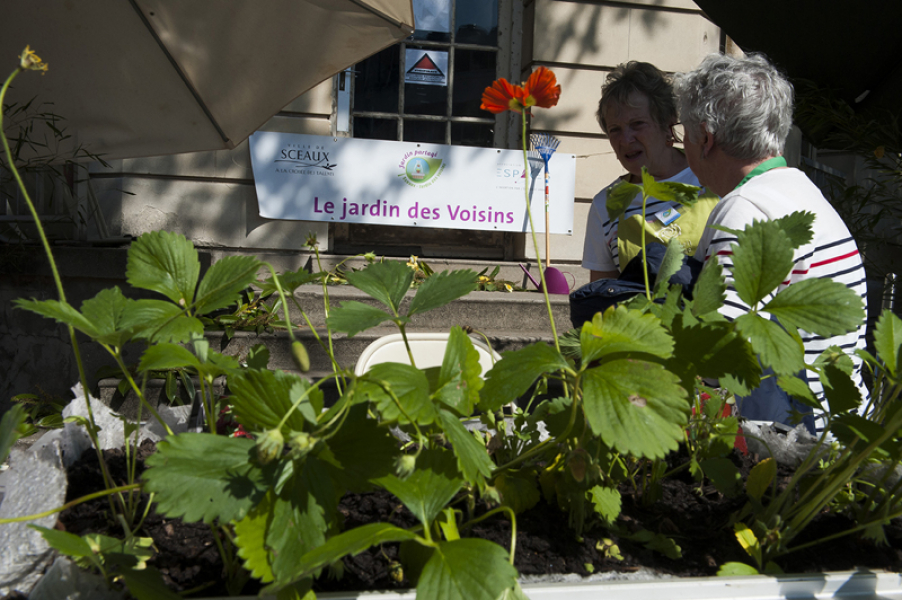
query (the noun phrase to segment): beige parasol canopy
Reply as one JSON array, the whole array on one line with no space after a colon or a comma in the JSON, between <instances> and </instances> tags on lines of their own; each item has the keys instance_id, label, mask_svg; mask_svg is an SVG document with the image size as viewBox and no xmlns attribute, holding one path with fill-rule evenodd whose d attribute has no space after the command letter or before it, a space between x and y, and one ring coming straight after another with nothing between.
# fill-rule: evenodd
<instances>
[{"instance_id":1,"label":"beige parasol canopy","mask_svg":"<svg viewBox=\"0 0 902 600\"><path fill-rule=\"evenodd\" d=\"M139 157L235 147L296 97L345 68L413 33L412 0L28 0L8 3L0 23L0 72L3 78L17 66L17 57L28 44L50 67L45 76L30 72L18 76L5 102L22 103L34 98L50 111L65 118L66 132L73 135L71 142L106 158Z\"/></svg>"}]
</instances>

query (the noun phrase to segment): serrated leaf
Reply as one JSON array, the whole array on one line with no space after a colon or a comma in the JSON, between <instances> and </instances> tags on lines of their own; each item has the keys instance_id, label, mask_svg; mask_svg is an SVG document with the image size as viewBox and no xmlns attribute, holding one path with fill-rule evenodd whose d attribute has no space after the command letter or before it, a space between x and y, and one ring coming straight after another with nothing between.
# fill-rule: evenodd
<instances>
[{"instance_id":1,"label":"serrated leaf","mask_svg":"<svg viewBox=\"0 0 902 600\"><path fill-rule=\"evenodd\" d=\"M158 231L142 234L129 248L126 275L128 283L134 287L154 291L164 295L182 308L186 308L193 300L200 270L200 265L197 252L192 243L180 234L163 231Z\"/></svg>"},{"instance_id":2,"label":"serrated leaf","mask_svg":"<svg viewBox=\"0 0 902 600\"><path fill-rule=\"evenodd\" d=\"M386 321L396 319L393 316L376 307L370 306L357 301L343 301L341 305L332 309L327 320L328 326L335 331L346 332L350 338L364 330L377 326ZM406 322L406 318L402 318L402 322Z\"/></svg>"},{"instance_id":3,"label":"serrated leaf","mask_svg":"<svg viewBox=\"0 0 902 600\"><path fill-rule=\"evenodd\" d=\"M503 353L502 357L487 374L486 384L480 392L480 408L487 411L496 411L523 395L541 375L570 367L564 358L556 349L543 343L536 343L520 350Z\"/></svg>"},{"instance_id":4,"label":"serrated leaf","mask_svg":"<svg viewBox=\"0 0 902 600\"><path fill-rule=\"evenodd\" d=\"M302 268L296 271L290 271L277 275L279 283L283 291L287 294L293 294L297 288L308 283L321 281L328 273L322 272L311 273ZM265 296L271 295L278 291L272 275L262 282L258 282L261 292Z\"/></svg>"},{"instance_id":5,"label":"serrated leaf","mask_svg":"<svg viewBox=\"0 0 902 600\"><path fill-rule=\"evenodd\" d=\"M614 221L618 219L627 209L637 195L642 193L642 188L638 185L630 183L624 179L608 189L606 201L606 208L609 220Z\"/></svg>"},{"instance_id":6,"label":"serrated leaf","mask_svg":"<svg viewBox=\"0 0 902 600\"><path fill-rule=\"evenodd\" d=\"M788 375L795 374L804 369L803 348L800 343L796 340L779 325L756 314L745 314L735 320L736 327L742 335L749 339L753 348L760 358L763 365L771 368L779 375Z\"/></svg>"},{"instance_id":7,"label":"serrated leaf","mask_svg":"<svg viewBox=\"0 0 902 600\"><path fill-rule=\"evenodd\" d=\"M346 273L346 278L351 285L363 291L390 309L393 314L397 314L402 300L409 289L414 275L413 270L404 264L396 261L386 261L370 264L363 270Z\"/></svg>"},{"instance_id":8,"label":"serrated leaf","mask_svg":"<svg viewBox=\"0 0 902 600\"><path fill-rule=\"evenodd\" d=\"M270 359L270 352L268 348L265 344L256 344L249 350L246 358L246 362L249 369L266 369Z\"/></svg>"},{"instance_id":9,"label":"serrated leaf","mask_svg":"<svg viewBox=\"0 0 902 600\"><path fill-rule=\"evenodd\" d=\"M642 180L644 189L646 196L655 198L662 201L676 202L680 204L691 205L697 201L700 188L692 185L679 182L656 181L644 166L642 169Z\"/></svg>"},{"instance_id":10,"label":"serrated leaf","mask_svg":"<svg viewBox=\"0 0 902 600\"><path fill-rule=\"evenodd\" d=\"M264 263L251 256L228 256L216 261L206 272L197 290L194 309L197 314L207 314L216 310L229 307L238 301L240 292L253 283L257 272Z\"/></svg>"},{"instance_id":11,"label":"serrated leaf","mask_svg":"<svg viewBox=\"0 0 902 600\"><path fill-rule=\"evenodd\" d=\"M797 211L773 221L787 234L793 248L798 248L805 244L809 243L813 238L813 224L815 220L815 214L807 211Z\"/></svg>"},{"instance_id":12,"label":"serrated leaf","mask_svg":"<svg viewBox=\"0 0 902 600\"><path fill-rule=\"evenodd\" d=\"M271 557L270 552L266 545L266 537L268 524L271 518L274 494L269 491L262 501L250 510L244 518L237 521L234 525L235 535L235 544L238 549L237 553L244 561L243 565L251 574L255 578L264 583L269 583L274 579L270 563Z\"/></svg>"},{"instance_id":13,"label":"serrated leaf","mask_svg":"<svg viewBox=\"0 0 902 600\"><path fill-rule=\"evenodd\" d=\"M355 555L372 546L392 542L401 542L416 539L416 534L387 523L373 523L355 528L332 537L320 546L305 554L298 562L292 579L297 580L307 576L336 561L346 555Z\"/></svg>"},{"instance_id":14,"label":"serrated leaf","mask_svg":"<svg viewBox=\"0 0 902 600\"><path fill-rule=\"evenodd\" d=\"M313 401L322 406L322 392L318 389L311 389L311 383L295 375L280 371L258 370L248 370L234 375L229 379L229 386L232 396L230 400L236 420L250 431L266 431L278 427L285 415L289 415L281 430L281 434L287 438L291 431L304 431L306 419L301 408L292 409L293 403L309 390L311 395L316 396L315 400L305 400L309 406Z\"/></svg>"},{"instance_id":15,"label":"serrated leaf","mask_svg":"<svg viewBox=\"0 0 902 600\"><path fill-rule=\"evenodd\" d=\"M71 305L55 300L46 300L42 301L23 299L17 299L13 301L17 308L30 311L73 327L77 330L87 335L93 339L99 335L99 331L92 322L85 317Z\"/></svg>"},{"instance_id":16,"label":"serrated leaf","mask_svg":"<svg viewBox=\"0 0 902 600\"><path fill-rule=\"evenodd\" d=\"M592 488L589 493L595 512L605 524L609 525L613 524L621 512L622 504L622 500L620 492L615 488L598 485Z\"/></svg>"},{"instance_id":17,"label":"serrated leaf","mask_svg":"<svg viewBox=\"0 0 902 600\"><path fill-rule=\"evenodd\" d=\"M673 345L673 340L658 318L650 314L628 309L623 306L615 306L595 315L592 320L584 323L580 333L580 342L582 353L582 364L587 365L600 358L616 353L645 353L664 358L671 356Z\"/></svg>"},{"instance_id":18,"label":"serrated leaf","mask_svg":"<svg viewBox=\"0 0 902 600\"><path fill-rule=\"evenodd\" d=\"M859 295L842 283L826 279L808 279L794 283L777 294L763 309L784 323L792 325L807 332L826 337L838 335L853 331L861 324L865 316L863 303Z\"/></svg>"},{"instance_id":19,"label":"serrated leaf","mask_svg":"<svg viewBox=\"0 0 902 600\"><path fill-rule=\"evenodd\" d=\"M701 461L700 466L705 475L714 485L717 490L728 497L734 497L738 492L742 483L741 476L739 470L736 466L729 458L718 457Z\"/></svg>"},{"instance_id":20,"label":"serrated leaf","mask_svg":"<svg viewBox=\"0 0 902 600\"><path fill-rule=\"evenodd\" d=\"M150 371L160 371L170 369L178 369L188 367L196 368L200 367L200 361L190 351L183 347L175 344L162 343L148 347L142 356L138 366L138 371L142 373Z\"/></svg>"},{"instance_id":21,"label":"serrated leaf","mask_svg":"<svg viewBox=\"0 0 902 600\"><path fill-rule=\"evenodd\" d=\"M793 249L789 238L777 224L771 221L756 221L738 235L738 245L733 245L733 267L732 272L735 289L741 300L749 306L754 307L785 280L793 265Z\"/></svg>"},{"instance_id":22,"label":"serrated leaf","mask_svg":"<svg viewBox=\"0 0 902 600\"><path fill-rule=\"evenodd\" d=\"M440 401L457 412L459 416L470 416L479 400L479 390L484 386L484 381L480 375L482 370L479 360L479 354L474 347L472 342L459 326L454 326L451 330L447 343L437 382L437 390L435 397Z\"/></svg>"},{"instance_id":23,"label":"serrated leaf","mask_svg":"<svg viewBox=\"0 0 902 600\"><path fill-rule=\"evenodd\" d=\"M777 473L777 465L773 458L766 458L755 465L750 472L746 482L746 493L753 499L760 500L767 491L776 477Z\"/></svg>"},{"instance_id":24,"label":"serrated leaf","mask_svg":"<svg viewBox=\"0 0 902 600\"><path fill-rule=\"evenodd\" d=\"M831 427L831 431L836 437L841 442L846 446L851 446L859 443L859 451L863 446L872 444L882 437L887 432L882 425L856 414L843 414L835 419ZM898 461L899 448L891 437L879 446L880 450L879 454L888 455Z\"/></svg>"},{"instance_id":25,"label":"serrated leaf","mask_svg":"<svg viewBox=\"0 0 902 600\"><path fill-rule=\"evenodd\" d=\"M669 242L654 282L654 295L657 297L669 288L669 284L670 278L678 272L682 266L685 256L682 245L676 238L672 238Z\"/></svg>"},{"instance_id":26,"label":"serrated leaf","mask_svg":"<svg viewBox=\"0 0 902 600\"><path fill-rule=\"evenodd\" d=\"M203 335L203 324L199 319L185 315L183 310L176 305L165 301L145 299L129 302L123 315L122 327L135 327L136 337L144 338L153 343L165 342L182 343L188 343L193 337Z\"/></svg>"},{"instance_id":27,"label":"serrated leaf","mask_svg":"<svg viewBox=\"0 0 902 600\"><path fill-rule=\"evenodd\" d=\"M761 564L762 552L760 544L753 531L743 523L739 522L734 524L734 532L737 540L746 552L754 559L756 563Z\"/></svg>"},{"instance_id":28,"label":"serrated leaf","mask_svg":"<svg viewBox=\"0 0 902 600\"><path fill-rule=\"evenodd\" d=\"M506 590L499 596L497 600L531 600L525 595L518 582L513 587Z\"/></svg>"},{"instance_id":29,"label":"serrated leaf","mask_svg":"<svg viewBox=\"0 0 902 600\"><path fill-rule=\"evenodd\" d=\"M161 573L155 567L149 566L143 569L120 568L119 573L123 578L130 594L137 600L181 600L182 596L169 589L165 582Z\"/></svg>"},{"instance_id":30,"label":"serrated leaf","mask_svg":"<svg viewBox=\"0 0 902 600\"><path fill-rule=\"evenodd\" d=\"M384 422L397 422L403 424L414 422L423 425L431 424L435 420L436 408L429 397L429 385L424 373L413 366L399 363L382 363L375 366L358 380L357 391L369 397L376 406ZM392 391L398 402L386 391L385 387Z\"/></svg>"},{"instance_id":31,"label":"serrated leaf","mask_svg":"<svg viewBox=\"0 0 902 600\"><path fill-rule=\"evenodd\" d=\"M682 558L681 547L672 539L662 534L643 529L635 533L626 536L628 539L642 543L649 549L660 553L673 560L677 560Z\"/></svg>"},{"instance_id":32,"label":"serrated leaf","mask_svg":"<svg viewBox=\"0 0 902 600\"><path fill-rule=\"evenodd\" d=\"M267 478L263 471L251 462L254 451L255 441L243 438L232 438L203 433L183 433L158 441L157 452L147 458L146 464L150 467L143 474L146 491L156 494L157 511L172 517L180 517L187 522L202 520L211 524L214 520L227 521L243 518L251 508L262 500L267 488Z\"/></svg>"},{"instance_id":33,"label":"serrated leaf","mask_svg":"<svg viewBox=\"0 0 902 600\"><path fill-rule=\"evenodd\" d=\"M436 549L422 570L417 587L417 597L433 600L496 600L505 590L514 586L517 578L517 571L508 560L507 552L495 543L481 539L468 538L459 540L438 543Z\"/></svg>"},{"instance_id":34,"label":"serrated leaf","mask_svg":"<svg viewBox=\"0 0 902 600\"><path fill-rule=\"evenodd\" d=\"M429 527L438 514L459 491L463 483L457 470L455 458L451 452L442 450L423 450L417 459L415 470L403 480L392 474L373 481L396 496L421 522L425 527Z\"/></svg>"},{"instance_id":35,"label":"serrated leaf","mask_svg":"<svg viewBox=\"0 0 902 600\"><path fill-rule=\"evenodd\" d=\"M720 567L717 573L717 576L740 576L759 575L759 571L752 566L744 563L734 562L727 562Z\"/></svg>"},{"instance_id":36,"label":"serrated leaf","mask_svg":"<svg viewBox=\"0 0 902 600\"><path fill-rule=\"evenodd\" d=\"M721 265L715 259L708 262L702 270L693 289L692 306L691 311L696 317L716 311L722 306L726 297L726 286Z\"/></svg>"},{"instance_id":37,"label":"serrated leaf","mask_svg":"<svg viewBox=\"0 0 902 600\"><path fill-rule=\"evenodd\" d=\"M484 488L484 478L490 476L495 465L490 458L484 445L477 441L471 432L467 430L457 417L444 410L439 410L437 414L439 422L450 443L457 460L458 467L467 482L476 485L480 488Z\"/></svg>"},{"instance_id":38,"label":"serrated leaf","mask_svg":"<svg viewBox=\"0 0 902 600\"><path fill-rule=\"evenodd\" d=\"M601 437L604 443L622 453L649 458L663 458L668 452L676 450L683 437L689 409L685 390L680 386L678 377L657 364L638 360L613 360L601 366L590 369L583 374L584 412L593 432Z\"/></svg>"},{"instance_id":39,"label":"serrated leaf","mask_svg":"<svg viewBox=\"0 0 902 600\"><path fill-rule=\"evenodd\" d=\"M822 367L819 377L823 387L824 394L829 405L830 413L835 414L840 414L857 408L862 402L861 392L854 382L851 376L833 364Z\"/></svg>"},{"instance_id":40,"label":"serrated leaf","mask_svg":"<svg viewBox=\"0 0 902 600\"><path fill-rule=\"evenodd\" d=\"M693 378L697 375L706 378L716 379L728 374L745 382L752 387L757 387L760 383L761 368L750 344L733 330L733 326L728 322L699 323L688 327L673 325L672 332L674 344L673 359L668 364L678 365L680 372L685 369L690 370Z\"/></svg>"},{"instance_id":41,"label":"serrated leaf","mask_svg":"<svg viewBox=\"0 0 902 600\"><path fill-rule=\"evenodd\" d=\"M538 487L538 482L535 474L529 471L522 472L518 471L507 471L502 473L495 479L494 486L500 494L502 504L509 507L517 514L524 512L534 507L542 497Z\"/></svg>"},{"instance_id":42,"label":"serrated leaf","mask_svg":"<svg viewBox=\"0 0 902 600\"><path fill-rule=\"evenodd\" d=\"M116 286L101 291L93 298L84 301L81 306L81 312L87 320L91 322L96 329L95 341L117 347L121 347L130 339L135 329L124 320L124 315L130 302Z\"/></svg>"},{"instance_id":43,"label":"serrated leaf","mask_svg":"<svg viewBox=\"0 0 902 600\"><path fill-rule=\"evenodd\" d=\"M902 372L902 353L899 352L899 348L902 343L902 320L889 310L884 310L878 319L874 334L874 346L878 356L891 376L898 377Z\"/></svg>"},{"instance_id":44,"label":"serrated leaf","mask_svg":"<svg viewBox=\"0 0 902 600\"><path fill-rule=\"evenodd\" d=\"M458 270L454 271L445 271L429 276L418 288L416 294L410 303L407 314L410 317L416 314L428 311L445 305L474 291L477 287L477 278L475 272L471 270Z\"/></svg>"}]
</instances>

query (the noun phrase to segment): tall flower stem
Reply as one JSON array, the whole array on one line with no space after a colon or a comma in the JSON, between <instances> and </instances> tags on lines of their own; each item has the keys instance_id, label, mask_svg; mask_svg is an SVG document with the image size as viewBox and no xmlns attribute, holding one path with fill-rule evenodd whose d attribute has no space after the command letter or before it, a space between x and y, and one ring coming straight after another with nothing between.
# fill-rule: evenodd
<instances>
[{"instance_id":1,"label":"tall flower stem","mask_svg":"<svg viewBox=\"0 0 902 600\"><path fill-rule=\"evenodd\" d=\"M29 195L19 172L15 165L13 157L4 129L4 114L2 109L7 92L13 80L24 68L20 66L15 69L6 80L0 90L0 136L7 159L9 168L15 179L23 195L32 217L49 262L54 282L58 292L61 303L67 304L65 293L53 254L38 214ZM89 421L91 425L87 430L97 452L105 484L108 489L113 488L113 482L104 459L96 434L97 428L93 412L87 379L74 328L72 325L67 325L81 384L84 392ZM124 512L126 509L124 500L120 494L118 497Z\"/></svg>"},{"instance_id":2,"label":"tall flower stem","mask_svg":"<svg viewBox=\"0 0 902 600\"><path fill-rule=\"evenodd\" d=\"M560 348L553 314L547 287L534 225L532 216L529 192L529 180L530 172L528 159L527 142L527 111L524 109L521 114L522 118L521 120L522 126L521 130L524 162L524 174L525 184L524 189L527 213L530 226L530 231L535 251L537 266L539 272L542 290L548 314L555 347L560 353ZM547 230L545 236L551 235Z\"/></svg>"}]
</instances>

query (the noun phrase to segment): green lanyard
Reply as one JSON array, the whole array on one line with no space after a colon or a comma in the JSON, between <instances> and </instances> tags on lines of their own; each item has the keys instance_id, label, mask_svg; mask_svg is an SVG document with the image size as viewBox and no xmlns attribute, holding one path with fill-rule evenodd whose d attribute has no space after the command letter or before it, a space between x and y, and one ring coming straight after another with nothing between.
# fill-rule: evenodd
<instances>
[{"instance_id":1,"label":"green lanyard","mask_svg":"<svg viewBox=\"0 0 902 600\"><path fill-rule=\"evenodd\" d=\"M751 179L770 170L777 168L786 167L787 165L785 158L781 156L777 156L761 163L745 176L734 189L737 189L742 186Z\"/></svg>"}]
</instances>

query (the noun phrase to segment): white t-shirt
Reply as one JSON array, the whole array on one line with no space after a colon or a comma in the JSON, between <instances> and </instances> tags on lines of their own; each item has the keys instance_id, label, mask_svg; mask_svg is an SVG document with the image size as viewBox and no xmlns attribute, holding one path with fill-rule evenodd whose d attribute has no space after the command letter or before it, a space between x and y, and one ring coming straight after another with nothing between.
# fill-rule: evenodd
<instances>
[{"instance_id":1,"label":"white t-shirt","mask_svg":"<svg viewBox=\"0 0 902 600\"><path fill-rule=\"evenodd\" d=\"M812 241L795 250L793 268L787 280L778 286L775 293L794 283L810 278L828 278L844 284L858 294L866 304L866 275L857 246L843 221L819 190L804 173L796 169L783 168L770 170L751 179L722 198L709 216L708 225L720 225L732 229L741 230L754 221L779 219L796 211L807 211L815 214ZM695 255L698 260L709 261L713 255L722 266L728 288L726 302L720 312L732 320L748 312L749 307L740 300L733 286L731 244L736 242L736 236L706 227ZM842 335L826 338L800 331L804 346L806 363L810 363L829 346L836 345L848 353L865 346L865 325L863 322L856 331ZM822 394L822 386L816 374L809 371L807 375L808 384L816 395ZM860 384L860 376L856 367L856 383ZM857 367L861 359L852 356Z\"/></svg>"},{"instance_id":2,"label":"white t-shirt","mask_svg":"<svg viewBox=\"0 0 902 600\"><path fill-rule=\"evenodd\" d=\"M608 217L606 206L607 193L614 186L620 182L622 178L618 178L594 197L587 220L582 267L593 271L620 271L617 233L619 220L611 221ZM649 198L646 207L646 216L648 217L666 209L678 206L677 203ZM700 187L699 181L688 167L674 176L663 181L684 183ZM621 218L625 219L642 211L642 194L637 194Z\"/></svg>"}]
</instances>

